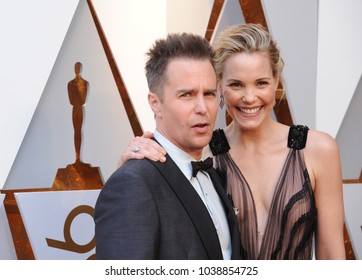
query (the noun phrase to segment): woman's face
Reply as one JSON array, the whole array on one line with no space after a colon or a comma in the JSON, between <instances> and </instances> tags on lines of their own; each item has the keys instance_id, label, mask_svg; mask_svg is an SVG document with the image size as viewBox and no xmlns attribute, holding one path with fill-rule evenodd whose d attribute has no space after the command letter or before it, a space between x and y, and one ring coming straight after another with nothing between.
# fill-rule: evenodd
<instances>
[{"instance_id":1,"label":"woman's face","mask_svg":"<svg viewBox=\"0 0 362 280\"><path fill-rule=\"evenodd\" d=\"M275 100L275 94L279 80L274 78L269 58L265 52L255 52L253 53L239 53L231 56L225 61L223 77L219 84L219 90L224 96L225 102L228 112L232 118L242 130L251 130L256 129L262 125L264 121L270 118L270 113L273 109Z\"/></svg>"}]
</instances>

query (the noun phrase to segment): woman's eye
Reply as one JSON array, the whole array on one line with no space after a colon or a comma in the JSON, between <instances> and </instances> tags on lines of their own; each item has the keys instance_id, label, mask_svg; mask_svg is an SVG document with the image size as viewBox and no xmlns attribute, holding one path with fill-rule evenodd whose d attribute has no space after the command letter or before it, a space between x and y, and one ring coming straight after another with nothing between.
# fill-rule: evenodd
<instances>
[{"instance_id":1,"label":"woman's eye","mask_svg":"<svg viewBox=\"0 0 362 280\"><path fill-rule=\"evenodd\" d=\"M239 83L233 82L235 83L232 83L228 86L233 87L241 87L241 84Z\"/></svg>"},{"instance_id":2,"label":"woman's eye","mask_svg":"<svg viewBox=\"0 0 362 280\"><path fill-rule=\"evenodd\" d=\"M258 86L263 86L268 85L268 82L264 81L260 81L259 83L258 81Z\"/></svg>"}]
</instances>

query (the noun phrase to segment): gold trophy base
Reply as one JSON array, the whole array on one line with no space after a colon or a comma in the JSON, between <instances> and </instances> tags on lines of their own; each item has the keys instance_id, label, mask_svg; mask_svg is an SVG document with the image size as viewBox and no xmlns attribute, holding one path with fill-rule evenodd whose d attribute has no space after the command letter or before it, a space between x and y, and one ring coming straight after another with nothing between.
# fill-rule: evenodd
<instances>
[{"instance_id":1,"label":"gold trophy base","mask_svg":"<svg viewBox=\"0 0 362 280\"><path fill-rule=\"evenodd\" d=\"M52 188L55 190L79 190L100 189L104 186L102 177L100 173L99 167L93 167L89 164L78 161L73 164L69 164L66 168L59 168L55 177Z\"/></svg>"}]
</instances>

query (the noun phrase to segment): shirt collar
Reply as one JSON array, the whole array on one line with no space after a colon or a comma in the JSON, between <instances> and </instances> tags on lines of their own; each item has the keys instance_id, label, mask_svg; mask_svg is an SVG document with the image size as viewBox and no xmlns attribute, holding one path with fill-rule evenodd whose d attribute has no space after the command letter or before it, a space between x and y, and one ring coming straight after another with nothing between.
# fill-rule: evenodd
<instances>
[{"instance_id":1,"label":"shirt collar","mask_svg":"<svg viewBox=\"0 0 362 280\"><path fill-rule=\"evenodd\" d=\"M185 176L189 179L192 178L192 170L191 161L195 161L195 159L191 156L175 145L171 142L159 132L156 129L154 133L154 138L158 141L172 159L180 169Z\"/></svg>"}]
</instances>

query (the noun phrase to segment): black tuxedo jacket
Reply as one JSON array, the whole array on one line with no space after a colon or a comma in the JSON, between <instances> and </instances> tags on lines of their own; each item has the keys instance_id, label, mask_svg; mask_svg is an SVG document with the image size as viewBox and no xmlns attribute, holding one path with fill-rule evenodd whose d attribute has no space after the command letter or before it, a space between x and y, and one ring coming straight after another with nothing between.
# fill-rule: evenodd
<instances>
[{"instance_id":1,"label":"black tuxedo jacket","mask_svg":"<svg viewBox=\"0 0 362 280\"><path fill-rule=\"evenodd\" d=\"M212 220L204 204L191 184L171 158L167 154L167 161L163 163L146 160L130 160L121 168L112 174L102 190L96 203L94 216L95 224L96 254L97 259L179 259L183 260L190 259L223 259L217 233ZM240 237L235 215L230 201L225 194L220 178L214 169L209 173L224 206L229 225L232 243L232 259L240 259Z\"/></svg>"}]
</instances>

